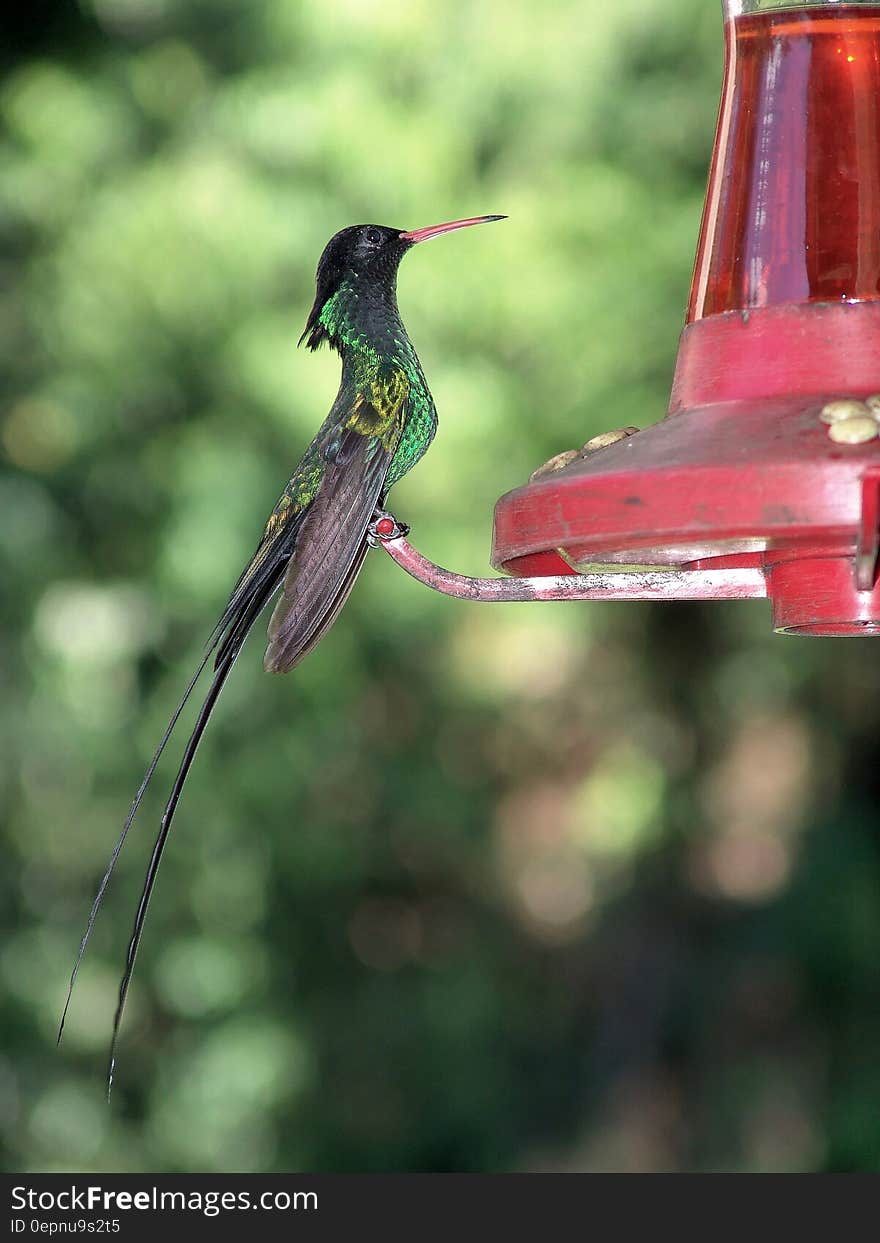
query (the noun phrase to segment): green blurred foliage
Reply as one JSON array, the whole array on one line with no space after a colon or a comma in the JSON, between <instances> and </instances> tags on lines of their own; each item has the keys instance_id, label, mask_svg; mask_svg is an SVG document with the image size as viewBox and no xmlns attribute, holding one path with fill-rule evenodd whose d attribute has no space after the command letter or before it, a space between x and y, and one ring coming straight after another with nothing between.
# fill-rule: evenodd
<instances>
[{"instance_id":1,"label":"green blurred foliage","mask_svg":"<svg viewBox=\"0 0 880 1243\"><path fill-rule=\"evenodd\" d=\"M410 227L471 213L508 212L508 222L434 243L405 260L399 299L440 409L441 429L427 459L392 498L424 552L467 573L485 572L493 502L547 457L610 427L655 421L664 409L687 290L720 80L721 18L713 0L482 1L290 0L39 0L9 16L0 99L0 330L6 366L0 424L0 549L3 561L0 784L4 831L0 1125L10 1168L91 1170L876 1169L880 1147L880 859L877 816L880 673L869 642L773 638L763 604L473 607L428 593L375 554L333 634L292 678L263 677L258 634L238 664L192 774L153 903L124 1033L115 1103L103 1103L104 1057L126 937L173 757L161 769L108 893L59 1052L53 1042L69 969L96 883L151 751L272 503L335 392L337 361L295 351L321 246L336 229L364 219Z\"/></svg>"}]
</instances>

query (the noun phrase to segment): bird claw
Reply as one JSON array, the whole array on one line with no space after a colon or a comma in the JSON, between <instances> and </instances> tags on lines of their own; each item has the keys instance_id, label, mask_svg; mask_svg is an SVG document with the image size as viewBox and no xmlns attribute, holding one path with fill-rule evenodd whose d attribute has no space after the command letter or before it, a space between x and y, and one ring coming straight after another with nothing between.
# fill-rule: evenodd
<instances>
[{"instance_id":1,"label":"bird claw","mask_svg":"<svg viewBox=\"0 0 880 1243\"><path fill-rule=\"evenodd\" d=\"M410 528L407 524L399 522L392 514L386 511L377 509L374 513L367 529L367 541L370 547L375 547L380 544L396 539L404 537L409 533Z\"/></svg>"}]
</instances>

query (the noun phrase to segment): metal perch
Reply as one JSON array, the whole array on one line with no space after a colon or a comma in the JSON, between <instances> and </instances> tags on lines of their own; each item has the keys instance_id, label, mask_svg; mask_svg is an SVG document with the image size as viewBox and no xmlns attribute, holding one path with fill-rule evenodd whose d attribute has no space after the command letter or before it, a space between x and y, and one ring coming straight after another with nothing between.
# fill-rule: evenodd
<instances>
[{"instance_id":1,"label":"metal perch","mask_svg":"<svg viewBox=\"0 0 880 1243\"><path fill-rule=\"evenodd\" d=\"M370 543L381 545L393 560L415 579L440 593L462 599L484 602L519 602L539 600L702 600L767 598L765 575L760 568L737 568L710 570L678 570L674 569L602 572L553 576L478 578L461 575L438 566L418 552L406 539L409 529L386 512L376 515L370 527Z\"/></svg>"}]
</instances>

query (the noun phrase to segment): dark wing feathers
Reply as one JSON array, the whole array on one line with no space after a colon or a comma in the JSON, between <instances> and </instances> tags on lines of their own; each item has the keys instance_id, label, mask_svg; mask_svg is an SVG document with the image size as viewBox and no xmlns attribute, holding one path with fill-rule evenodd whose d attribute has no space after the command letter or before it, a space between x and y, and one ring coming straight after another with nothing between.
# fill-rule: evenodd
<instances>
[{"instance_id":1,"label":"dark wing feathers","mask_svg":"<svg viewBox=\"0 0 880 1243\"><path fill-rule=\"evenodd\" d=\"M224 632L216 655L215 670L219 667L232 647L243 642L255 618L250 615L250 601L261 598L260 611L277 588L283 569L287 564L297 543L298 536L305 515L301 512L292 514L287 510L289 516L283 526L275 527L271 536L265 537L232 595L218 626L219 632Z\"/></svg>"},{"instance_id":2,"label":"dark wing feathers","mask_svg":"<svg viewBox=\"0 0 880 1243\"><path fill-rule=\"evenodd\" d=\"M357 393L343 424L333 424L324 449L325 469L314 498L304 518L285 577L283 591L270 620L264 667L269 672L288 672L318 643L333 623L353 586L365 556L367 527L382 495L393 455L399 443L410 408L409 381L399 365L381 367L372 381Z\"/></svg>"},{"instance_id":3,"label":"dark wing feathers","mask_svg":"<svg viewBox=\"0 0 880 1243\"><path fill-rule=\"evenodd\" d=\"M296 550L287 567L283 591L270 620L264 667L269 672L288 672L320 639L332 623L352 587L366 552L366 530L381 494L392 456L379 438L346 427L340 435L333 461L328 464L316 495L304 519L296 541Z\"/></svg>"}]
</instances>

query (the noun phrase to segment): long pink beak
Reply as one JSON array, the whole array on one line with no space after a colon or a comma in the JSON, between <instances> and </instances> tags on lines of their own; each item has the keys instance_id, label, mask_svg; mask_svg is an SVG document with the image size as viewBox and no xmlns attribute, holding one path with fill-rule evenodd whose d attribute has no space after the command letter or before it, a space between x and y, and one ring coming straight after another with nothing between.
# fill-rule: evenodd
<instances>
[{"instance_id":1,"label":"long pink beak","mask_svg":"<svg viewBox=\"0 0 880 1243\"><path fill-rule=\"evenodd\" d=\"M429 226L411 231L401 232L399 236L402 240L406 240L412 243L418 243L451 231L484 223L505 219L505 215L486 215L472 218L461 219L450 222Z\"/></svg>"}]
</instances>

